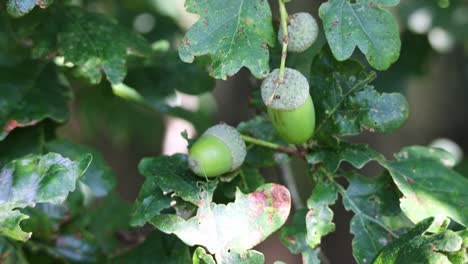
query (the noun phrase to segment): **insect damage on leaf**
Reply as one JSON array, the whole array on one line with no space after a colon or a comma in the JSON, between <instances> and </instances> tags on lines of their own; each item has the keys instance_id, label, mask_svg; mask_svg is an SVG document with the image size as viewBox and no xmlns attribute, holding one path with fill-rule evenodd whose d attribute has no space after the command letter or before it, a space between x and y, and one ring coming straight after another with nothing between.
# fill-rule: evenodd
<instances>
[{"instance_id":1,"label":"insect damage on leaf","mask_svg":"<svg viewBox=\"0 0 468 264\"><path fill-rule=\"evenodd\" d=\"M242 254L262 241L284 224L289 214L291 206L291 198L288 190L283 186L276 184L264 184L251 194L244 194L238 190L236 194L236 198L234 202L225 205L212 203L212 193L205 191L201 193L202 201L195 216L187 220L185 220L175 215L158 215L150 222L163 232L175 234L188 245L200 245L205 247L218 258L223 258L230 253Z\"/></svg>"}]
</instances>

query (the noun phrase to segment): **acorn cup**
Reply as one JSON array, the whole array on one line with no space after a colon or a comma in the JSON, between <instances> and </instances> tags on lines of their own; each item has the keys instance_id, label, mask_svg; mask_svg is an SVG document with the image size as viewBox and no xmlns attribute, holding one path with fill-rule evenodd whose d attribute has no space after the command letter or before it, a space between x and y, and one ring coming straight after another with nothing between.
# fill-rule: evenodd
<instances>
[{"instance_id":1,"label":"acorn cup","mask_svg":"<svg viewBox=\"0 0 468 264\"><path fill-rule=\"evenodd\" d=\"M241 166L246 156L246 145L239 132L234 128L225 124L219 124L210 128L193 144L189 150L189 166L196 175L203 177L215 177L235 170Z\"/></svg>"},{"instance_id":2,"label":"acorn cup","mask_svg":"<svg viewBox=\"0 0 468 264\"><path fill-rule=\"evenodd\" d=\"M316 21L313 16L308 13L300 12L301 13L296 13L289 16L288 33L288 51L293 52L303 52L313 45L317 38L318 34L318 25ZM281 26L278 33L278 39L281 43L283 40L283 31Z\"/></svg>"},{"instance_id":3,"label":"acorn cup","mask_svg":"<svg viewBox=\"0 0 468 264\"><path fill-rule=\"evenodd\" d=\"M284 82L277 86L277 82L279 70L277 69L271 72L263 82L261 88L261 92L263 101L267 107L269 117L275 129L283 140L291 144L302 144L307 142L313 135L315 127L315 112L313 102L309 92L309 85L307 80L299 71L285 67Z\"/></svg>"}]
</instances>

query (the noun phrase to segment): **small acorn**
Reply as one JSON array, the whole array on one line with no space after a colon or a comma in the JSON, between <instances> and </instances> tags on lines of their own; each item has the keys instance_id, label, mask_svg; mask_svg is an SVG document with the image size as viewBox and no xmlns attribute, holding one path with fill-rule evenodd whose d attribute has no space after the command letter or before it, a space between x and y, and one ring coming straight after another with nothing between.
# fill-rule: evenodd
<instances>
[{"instance_id":1,"label":"small acorn","mask_svg":"<svg viewBox=\"0 0 468 264\"><path fill-rule=\"evenodd\" d=\"M193 144L189 150L189 166L196 175L203 177L213 177L233 171L242 165L246 155L246 145L239 132L234 128L225 124L219 124L210 128Z\"/></svg>"},{"instance_id":2,"label":"small acorn","mask_svg":"<svg viewBox=\"0 0 468 264\"><path fill-rule=\"evenodd\" d=\"M317 38L318 34L318 25L316 21L313 16L308 13L300 12L289 16L288 33L288 51L295 52L302 52L306 50L313 45ZM278 39L281 43L283 40L283 31L281 27L280 27L278 35Z\"/></svg>"},{"instance_id":3,"label":"small acorn","mask_svg":"<svg viewBox=\"0 0 468 264\"><path fill-rule=\"evenodd\" d=\"M315 127L315 112L313 102L309 92L309 85L307 80L299 71L285 67L284 82L277 86L278 76L279 70L277 69L271 72L263 82L261 88L261 92L263 101L267 107L269 117L274 127L282 139L291 144L301 144L307 142L313 135ZM273 92L275 95L272 99Z\"/></svg>"}]
</instances>

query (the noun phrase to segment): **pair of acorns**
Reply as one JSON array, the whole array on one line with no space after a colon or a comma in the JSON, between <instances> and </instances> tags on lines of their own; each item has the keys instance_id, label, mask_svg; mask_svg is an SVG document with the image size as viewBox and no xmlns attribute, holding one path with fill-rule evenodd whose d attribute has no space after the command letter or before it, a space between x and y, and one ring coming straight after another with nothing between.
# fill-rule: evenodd
<instances>
[{"instance_id":1,"label":"pair of acorns","mask_svg":"<svg viewBox=\"0 0 468 264\"><path fill-rule=\"evenodd\" d=\"M277 84L279 69L273 70L262 83L261 88L262 99L267 107L269 117L275 129L283 140L291 144L304 144L312 137L315 127L315 112L313 102L309 92L309 84L306 78L297 70L285 68L283 82ZM239 132L234 128L225 124L219 124L208 129L191 147L189 151L189 166L196 175L203 177L213 177L234 171L241 166L247 154L246 145ZM297 13L289 17L288 34L288 50L292 52L303 52L314 43L318 34L318 27L314 18L309 13ZM281 28L278 35L279 41L283 40Z\"/></svg>"}]
</instances>

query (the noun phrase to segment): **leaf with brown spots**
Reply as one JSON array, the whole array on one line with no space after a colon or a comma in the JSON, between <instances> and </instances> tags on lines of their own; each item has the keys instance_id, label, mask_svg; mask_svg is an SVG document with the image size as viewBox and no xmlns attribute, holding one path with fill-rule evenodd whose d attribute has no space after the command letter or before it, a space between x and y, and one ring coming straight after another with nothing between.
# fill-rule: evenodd
<instances>
[{"instance_id":1,"label":"leaf with brown spots","mask_svg":"<svg viewBox=\"0 0 468 264\"><path fill-rule=\"evenodd\" d=\"M306 240L309 246L313 248L320 244L322 237L330 233L335 231L335 225L332 221L333 219L333 211L328 207L334 204L338 197L336 187L328 182L318 181L310 197L307 202L307 206L309 210L306 215L306 220L307 233Z\"/></svg>"},{"instance_id":2,"label":"leaf with brown spots","mask_svg":"<svg viewBox=\"0 0 468 264\"><path fill-rule=\"evenodd\" d=\"M443 221L447 216L456 221L464 226L468 226L468 194L467 190L468 182L468 178L450 169L454 164L453 157L448 153L440 149L429 148L420 146L411 146L403 149L395 155L396 160L392 161L382 161L380 162L389 172L392 176L395 183L403 194L403 196L400 200L400 207L407 216L413 223L417 223L428 217L435 217L434 225L431 230L442 224Z\"/></svg>"},{"instance_id":3,"label":"leaf with brown spots","mask_svg":"<svg viewBox=\"0 0 468 264\"><path fill-rule=\"evenodd\" d=\"M264 78L269 72L269 53L268 46L275 46L275 35L273 31L271 10L267 0L242 0L230 1L208 0L186 0L185 5L187 11L200 15L199 21L192 26L183 39L179 51L180 59L191 64L197 56L210 55L212 62L212 75L219 79L226 79L235 74L243 67L247 67L256 78Z\"/></svg>"},{"instance_id":4,"label":"leaf with brown spots","mask_svg":"<svg viewBox=\"0 0 468 264\"><path fill-rule=\"evenodd\" d=\"M176 235L185 243L191 246L197 245L204 246L210 253L214 254L217 261L223 263L231 258L235 259L249 254L253 254L252 258L258 259L257 255L248 250L260 243L284 224L290 212L291 202L289 191L283 186L276 184L264 184L254 192L246 195L237 190L235 202L226 205L212 203L212 193L205 191L201 192L201 203L195 216L187 220L175 215L161 215L155 216L151 223L163 232Z\"/></svg>"}]
</instances>

